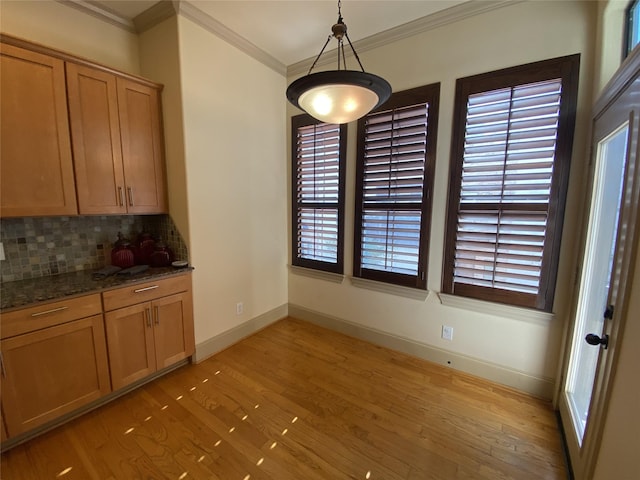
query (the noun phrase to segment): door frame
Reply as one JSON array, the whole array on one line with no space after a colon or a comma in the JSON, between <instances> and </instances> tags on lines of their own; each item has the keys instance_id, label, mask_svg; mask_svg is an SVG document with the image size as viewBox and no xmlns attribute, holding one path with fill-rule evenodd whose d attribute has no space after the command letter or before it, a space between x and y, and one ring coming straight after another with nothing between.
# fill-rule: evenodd
<instances>
[{"instance_id":1,"label":"door frame","mask_svg":"<svg viewBox=\"0 0 640 480\"><path fill-rule=\"evenodd\" d=\"M593 136L595 123L613 106L617 100L640 74L640 47L636 47L605 87L594 105L591 128L587 186L583 198L583 205L587 206L582 215L579 243L579 254L571 303L570 315L565 326L561 368L556 387L554 404L560 411L568 371L573 337L575 330L575 320L581 277L581 271L586 248L586 239L589 223L591 196L593 191L596 162ZM629 289L627 285L618 285L616 307L614 317L609 326L610 344L604 364L600 361L597 369L589 418L579 456L586 458L582 478L589 479L593 475L601 442L618 360L617 340L623 335L627 315L629 299ZM623 190L631 193L623 195L623 200L630 197L630 201L622 205L620 213L620 223L625 217L632 220L628 222L629 228L623 237L618 233L614 267L621 266L621 283L632 277L640 238L640 160L640 145L638 131L640 127L640 111L629 109L629 122L630 136L628 146L628 159ZM565 430L565 436L574 434ZM571 452L567 452L571 463ZM609 293L614 289L613 284Z\"/></svg>"}]
</instances>

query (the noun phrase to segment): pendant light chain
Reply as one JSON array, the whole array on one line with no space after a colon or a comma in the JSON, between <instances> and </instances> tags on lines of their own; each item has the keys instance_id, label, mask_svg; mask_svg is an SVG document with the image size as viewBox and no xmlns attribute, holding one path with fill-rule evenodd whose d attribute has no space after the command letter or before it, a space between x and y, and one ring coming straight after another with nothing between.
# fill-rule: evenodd
<instances>
[{"instance_id":1,"label":"pendant light chain","mask_svg":"<svg viewBox=\"0 0 640 480\"><path fill-rule=\"evenodd\" d=\"M364 68L360 60L358 55L351 42L350 38L349 38L347 33L345 31L345 37L346 37L350 47L360 67L362 72L365 72Z\"/></svg>"},{"instance_id":2,"label":"pendant light chain","mask_svg":"<svg viewBox=\"0 0 640 480\"><path fill-rule=\"evenodd\" d=\"M326 47L329 43L333 35L329 35L326 42L325 43L320 52L314 61L309 70L307 74L308 75L309 75L315 66L317 62L322 55Z\"/></svg>"}]
</instances>

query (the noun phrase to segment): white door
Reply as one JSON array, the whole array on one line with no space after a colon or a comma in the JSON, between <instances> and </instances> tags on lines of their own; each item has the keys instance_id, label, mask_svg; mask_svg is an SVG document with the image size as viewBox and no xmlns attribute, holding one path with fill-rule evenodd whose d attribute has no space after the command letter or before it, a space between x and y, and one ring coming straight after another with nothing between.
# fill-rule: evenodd
<instances>
[{"instance_id":1,"label":"white door","mask_svg":"<svg viewBox=\"0 0 640 480\"><path fill-rule=\"evenodd\" d=\"M638 200L640 189L640 162L638 158L638 126L640 118L640 82L638 75L640 55L636 54L618 73L610 89L603 94L594 118L586 228L584 228L582 257L576 302L573 311L573 323L568 348L569 355L564 370L564 383L559 402L559 407L570 459L576 480L586 480L591 478L604 419L603 410L615 364L616 341L623 332L627 299L626 280L637 246Z\"/></svg>"}]
</instances>

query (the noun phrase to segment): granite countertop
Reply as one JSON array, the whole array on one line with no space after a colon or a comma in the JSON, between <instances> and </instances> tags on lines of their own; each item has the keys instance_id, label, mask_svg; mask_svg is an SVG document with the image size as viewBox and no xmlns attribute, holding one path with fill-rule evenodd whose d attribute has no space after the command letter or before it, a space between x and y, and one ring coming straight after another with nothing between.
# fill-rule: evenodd
<instances>
[{"instance_id":1,"label":"granite countertop","mask_svg":"<svg viewBox=\"0 0 640 480\"><path fill-rule=\"evenodd\" d=\"M25 307L56 300L67 297L91 294L133 283L140 283L158 278L182 274L192 271L192 267L183 268L164 267L160 268L151 268L139 274L130 276L115 274L105 278L93 278L93 271L89 270L24 280L1 283L0 288L0 311Z\"/></svg>"}]
</instances>

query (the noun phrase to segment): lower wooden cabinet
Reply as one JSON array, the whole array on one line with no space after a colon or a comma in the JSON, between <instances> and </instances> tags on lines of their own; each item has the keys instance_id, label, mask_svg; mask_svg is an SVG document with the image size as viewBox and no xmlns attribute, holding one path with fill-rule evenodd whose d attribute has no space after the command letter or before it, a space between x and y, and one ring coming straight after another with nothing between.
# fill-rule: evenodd
<instances>
[{"instance_id":1,"label":"lower wooden cabinet","mask_svg":"<svg viewBox=\"0 0 640 480\"><path fill-rule=\"evenodd\" d=\"M56 420L102 398L111 392L131 384L193 355L195 348L190 274L185 274L97 293L3 313L0 317L0 365L1 413L0 424L3 447L17 436Z\"/></svg>"},{"instance_id":2,"label":"lower wooden cabinet","mask_svg":"<svg viewBox=\"0 0 640 480\"><path fill-rule=\"evenodd\" d=\"M179 281L168 280L142 285L135 289L127 288L106 292L104 305L115 305L135 301L135 295L140 294L142 299L147 299L151 294L164 295L154 299L112 310L105 313L105 320L111 377L114 390L121 388L192 355L195 350L192 301L189 278L185 277ZM166 294L176 290L178 293Z\"/></svg>"},{"instance_id":3,"label":"lower wooden cabinet","mask_svg":"<svg viewBox=\"0 0 640 480\"><path fill-rule=\"evenodd\" d=\"M100 398L111 391L102 315L100 314L1 340L3 376L2 385L2 408L9 437L23 433Z\"/></svg>"}]
</instances>

